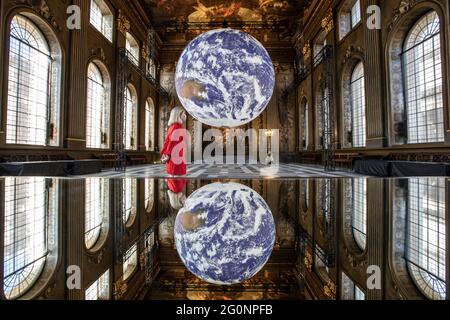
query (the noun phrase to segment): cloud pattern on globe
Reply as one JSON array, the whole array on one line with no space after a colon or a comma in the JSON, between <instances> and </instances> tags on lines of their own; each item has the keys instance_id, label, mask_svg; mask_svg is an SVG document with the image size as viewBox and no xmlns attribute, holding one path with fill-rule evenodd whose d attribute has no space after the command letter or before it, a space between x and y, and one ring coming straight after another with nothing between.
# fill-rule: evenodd
<instances>
[{"instance_id":1,"label":"cloud pattern on globe","mask_svg":"<svg viewBox=\"0 0 450 320\"><path fill-rule=\"evenodd\" d=\"M259 272L267 262L272 252L275 241L275 223L270 209L262 197L253 190L243 185L235 183L214 183L201 188L188 197L184 206L177 214L174 233L177 251L182 261L189 270L198 277L212 284L225 285L237 284L251 278Z\"/></svg>"},{"instance_id":2,"label":"cloud pattern on globe","mask_svg":"<svg viewBox=\"0 0 450 320\"><path fill-rule=\"evenodd\" d=\"M260 115L267 106L273 94L275 82L275 74L272 61L267 51L258 40L244 32L231 29L217 29L202 34L189 43L183 52L178 62L175 81L177 94L182 104L189 114L202 123L215 127L222 127L233 128L249 123Z\"/></svg>"}]
</instances>

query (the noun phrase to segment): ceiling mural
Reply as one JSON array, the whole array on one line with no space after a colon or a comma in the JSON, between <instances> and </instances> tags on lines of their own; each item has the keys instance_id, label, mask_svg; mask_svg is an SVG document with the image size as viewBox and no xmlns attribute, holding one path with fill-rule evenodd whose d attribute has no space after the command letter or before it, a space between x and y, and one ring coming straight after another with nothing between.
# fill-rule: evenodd
<instances>
[{"instance_id":1,"label":"ceiling mural","mask_svg":"<svg viewBox=\"0 0 450 320\"><path fill-rule=\"evenodd\" d=\"M158 23L170 21L196 23L201 23L231 21L253 22L268 21L279 21L298 16L303 6L303 0L142 0L154 21Z\"/></svg>"}]
</instances>

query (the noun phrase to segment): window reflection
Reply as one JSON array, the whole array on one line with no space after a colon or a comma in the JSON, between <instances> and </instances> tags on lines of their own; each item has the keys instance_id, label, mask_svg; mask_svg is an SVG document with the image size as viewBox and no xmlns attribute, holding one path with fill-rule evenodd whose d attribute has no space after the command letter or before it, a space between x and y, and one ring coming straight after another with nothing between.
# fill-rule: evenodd
<instances>
[{"instance_id":1,"label":"window reflection","mask_svg":"<svg viewBox=\"0 0 450 320\"><path fill-rule=\"evenodd\" d=\"M428 178L424 179L409 179L408 196L407 229L406 254L406 258L409 270L414 281L423 294L429 298L440 300L446 298L446 237L445 214L445 180L437 178Z\"/></svg>"},{"instance_id":2,"label":"window reflection","mask_svg":"<svg viewBox=\"0 0 450 320\"><path fill-rule=\"evenodd\" d=\"M87 249L92 249L98 241L100 237L105 220L107 220L109 213L109 180L105 179L92 178L86 180L85 203L85 244Z\"/></svg>"},{"instance_id":3,"label":"window reflection","mask_svg":"<svg viewBox=\"0 0 450 320\"><path fill-rule=\"evenodd\" d=\"M49 237L55 237L53 226L55 225L55 214L58 208L57 196L58 182L52 179L38 178L5 178L5 197L4 206L5 210L4 241L4 294L9 299L17 299L31 289L40 276L45 266L47 257L51 253L48 242Z\"/></svg>"},{"instance_id":4,"label":"window reflection","mask_svg":"<svg viewBox=\"0 0 450 320\"><path fill-rule=\"evenodd\" d=\"M91 285L85 292L85 300L109 300L110 295L109 276L109 270L107 270L104 274Z\"/></svg>"}]
</instances>

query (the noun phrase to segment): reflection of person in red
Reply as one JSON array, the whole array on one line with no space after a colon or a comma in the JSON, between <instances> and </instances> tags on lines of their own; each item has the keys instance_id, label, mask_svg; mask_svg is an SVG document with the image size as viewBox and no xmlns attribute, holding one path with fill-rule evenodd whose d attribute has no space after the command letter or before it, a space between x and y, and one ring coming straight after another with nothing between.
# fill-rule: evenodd
<instances>
[{"instance_id":1,"label":"reflection of person in red","mask_svg":"<svg viewBox=\"0 0 450 320\"><path fill-rule=\"evenodd\" d=\"M170 204L173 209L177 210L181 209L184 205L186 198L183 192L187 184L187 180L185 179L168 179L167 182L168 188L168 192L169 200Z\"/></svg>"},{"instance_id":2,"label":"reflection of person in red","mask_svg":"<svg viewBox=\"0 0 450 320\"><path fill-rule=\"evenodd\" d=\"M169 122L169 128L165 142L161 152L161 161L166 164L166 170L169 175L174 176L186 175L186 162L187 138L186 131L182 126L187 117L186 112L180 107L175 107L171 112Z\"/></svg>"}]
</instances>

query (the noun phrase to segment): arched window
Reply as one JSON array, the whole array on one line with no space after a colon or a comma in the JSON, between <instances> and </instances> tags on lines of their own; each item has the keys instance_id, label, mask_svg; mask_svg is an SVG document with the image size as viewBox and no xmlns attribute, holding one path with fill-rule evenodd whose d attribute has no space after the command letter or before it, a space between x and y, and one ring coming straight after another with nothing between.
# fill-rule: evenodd
<instances>
[{"instance_id":1,"label":"arched window","mask_svg":"<svg viewBox=\"0 0 450 320\"><path fill-rule=\"evenodd\" d=\"M153 79L155 80L156 78L156 67L155 63L153 59L149 59L149 61L147 63L147 75L148 75Z\"/></svg>"},{"instance_id":2,"label":"arched window","mask_svg":"<svg viewBox=\"0 0 450 320\"><path fill-rule=\"evenodd\" d=\"M351 102L352 114L352 143L353 147L366 147L366 112L365 91L364 68L363 63L361 62L356 65L353 71L351 78L350 89Z\"/></svg>"},{"instance_id":3,"label":"arched window","mask_svg":"<svg viewBox=\"0 0 450 320\"><path fill-rule=\"evenodd\" d=\"M136 210L137 187L137 180L135 179L128 178L123 180L123 193L124 197L123 198L125 206L124 207L123 218L123 222L128 226L133 224L137 209Z\"/></svg>"},{"instance_id":4,"label":"arched window","mask_svg":"<svg viewBox=\"0 0 450 320\"><path fill-rule=\"evenodd\" d=\"M406 246L405 253L409 271L416 285L425 296L430 299L441 300L445 300L447 295L446 284L446 237L445 180L437 178L422 178L420 179L410 179L408 187L407 235Z\"/></svg>"},{"instance_id":5,"label":"arched window","mask_svg":"<svg viewBox=\"0 0 450 320\"><path fill-rule=\"evenodd\" d=\"M92 178L86 179L85 194L85 245L88 250L92 249L98 242L101 236L105 224L107 223L109 214L109 183L107 179Z\"/></svg>"},{"instance_id":6,"label":"arched window","mask_svg":"<svg viewBox=\"0 0 450 320\"><path fill-rule=\"evenodd\" d=\"M145 179L145 207L147 212L151 212L153 208L154 203L154 199L155 183L154 179Z\"/></svg>"},{"instance_id":7,"label":"arched window","mask_svg":"<svg viewBox=\"0 0 450 320\"><path fill-rule=\"evenodd\" d=\"M314 66L316 66L320 64L323 60L324 54L324 50L328 44L327 39L327 34L324 29L315 39L314 42L313 50Z\"/></svg>"},{"instance_id":8,"label":"arched window","mask_svg":"<svg viewBox=\"0 0 450 320\"><path fill-rule=\"evenodd\" d=\"M136 39L129 33L127 33L126 36L126 49L128 53L128 57L131 62L137 66L139 66L139 58L140 48L138 43Z\"/></svg>"},{"instance_id":9,"label":"arched window","mask_svg":"<svg viewBox=\"0 0 450 320\"><path fill-rule=\"evenodd\" d=\"M126 253L124 257L123 270L123 280L125 281L130 278L136 269L138 260L137 243L135 243Z\"/></svg>"},{"instance_id":10,"label":"arched window","mask_svg":"<svg viewBox=\"0 0 450 320\"><path fill-rule=\"evenodd\" d=\"M419 143L423 143L444 142L444 134L443 87L442 69L441 48L440 21L438 15L435 11L431 11L420 19L413 27L406 38L403 49L402 58L403 56L404 89L406 106L408 143L412 144Z\"/></svg>"},{"instance_id":11,"label":"arched window","mask_svg":"<svg viewBox=\"0 0 450 320\"><path fill-rule=\"evenodd\" d=\"M109 77L106 72L106 68L98 62L93 62L89 64L88 71L87 100L86 134L86 141L87 148L109 148L110 118L110 82ZM101 71L100 67L105 71Z\"/></svg>"},{"instance_id":12,"label":"arched window","mask_svg":"<svg viewBox=\"0 0 450 320\"><path fill-rule=\"evenodd\" d=\"M91 25L101 33L111 42L113 41L113 15L110 10L106 3L102 0L91 0L90 17L90 21Z\"/></svg>"},{"instance_id":13,"label":"arched window","mask_svg":"<svg viewBox=\"0 0 450 320\"><path fill-rule=\"evenodd\" d=\"M326 254L322 248L317 245L315 245L315 268L317 273L324 283L330 283L331 279L329 275L328 258Z\"/></svg>"},{"instance_id":14,"label":"arched window","mask_svg":"<svg viewBox=\"0 0 450 320\"><path fill-rule=\"evenodd\" d=\"M332 222L335 213L332 210L331 203L332 205L332 198L336 190L336 186L331 179L327 178L328 179L321 179L317 180L317 193L318 195L316 199L317 203L317 217L319 226L319 230L322 235L329 236L333 231L334 226Z\"/></svg>"},{"instance_id":15,"label":"arched window","mask_svg":"<svg viewBox=\"0 0 450 320\"><path fill-rule=\"evenodd\" d=\"M51 30L35 16L18 14L11 20L10 31L9 64L7 114L7 129L6 142L10 144L19 144L49 146L57 146L59 142L59 105L61 52L58 43ZM39 27L35 24L34 19L39 23ZM44 36L44 32L49 37Z\"/></svg>"},{"instance_id":16,"label":"arched window","mask_svg":"<svg viewBox=\"0 0 450 320\"><path fill-rule=\"evenodd\" d=\"M125 121L125 138L124 145L127 150L137 150L137 96L135 88L131 84L127 86L126 91L125 100L126 98Z\"/></svg>"},{"instance_id":17,"label":"arched window","mask_svg":"<svg viewBox=\"0 0 450 320\"><path fill-rule=\"evenodd\" d=\"M49 239L55 239L57 230L56 215L58 211L57 188L58 182L52 179L38 178L5 178L5 197L4 244L4 285L3 290L7 299L16 299L21 297L34 287L45 269L53 267L56 263L56 252L55 243L49 243Z\"/></svg>"},{"instance_id":18,"label":"arched window","mask_svg":"<svg viewBox=\"0 0 450 320\"><path fill-rule=\"evenodd\" d=\"M304 212L308 211L309 205L309 180L305 180L307 179L303 180L302 180L300 185L301 187L301 208L303 212Z\"/></svg>"},{"instance_id":19,"label":"arched window","mask_svg":"<svg viewBox=\"0 0 450 320\"><path fill-rule=\"evenodd\" d=\"M358 25L361 20L361 9L360 0L348 0L344 2L344 3L340 11L339 16L339 27L340 39L342 39L349 33Z\"/></svg>"},{"instance_id":20,"label":"arched window","mask_svg":"<svg viewBox=\"0 0 450 320\"><path fill-rule=\"evenodd\" d=\"M93 284L86 289L85 294L85 300L109 300L110 296L110 284L109 286L110 278L110 273L108 269L104 274L99 277Z\"/></svg>"},{"instance_id":21,"label":"arched window","mask_svg":"<svg viewBox=\"0 0 450 320\"><path fill-rule=\"evenodd\" d=\"M309 125L308 120L309 122L308 111L308 103L306 99L304 99L301 106L300 114L301 120L300 118L301 128L301 135L300 139L301 143L301 149L306 150L308 149L309 139Z\"/></svg>"},{"instance_id":22,"label":"arched window","mask_svg":"<svg viewBox=\"0 0 450 320\"><path fill-rule=\"evenodd\" d=\"M363 251L366 249L366 240L367 218L367 179L353 179L352 182L353 186L352 191L352 231L355 241L359 248Z\"/></svg>"},{"instance_id":23,"label":"arched window","mask_svg":"<svg viewBox=\"0 0 450 320\"><path fill-rule=\"evenodd\" d=\"M330 99L329 88L322 84L319 90L317 98L317 123L319 148L324 148L328 149L332 142L332 136L330 118Z\"/></svg>"},{"instance_id":24,"label":"arched window","mask_svg":"<svg viewBox=\"0 0 450 320\"><path fill-rule=\"evenodd\" d=\"M145 128L145 136L146 140L145 142L147 151L154 151L155 141L155 110L153 100L149 98L146 103L145 114L146 123Z\"/></svg>"}]
</instances>

